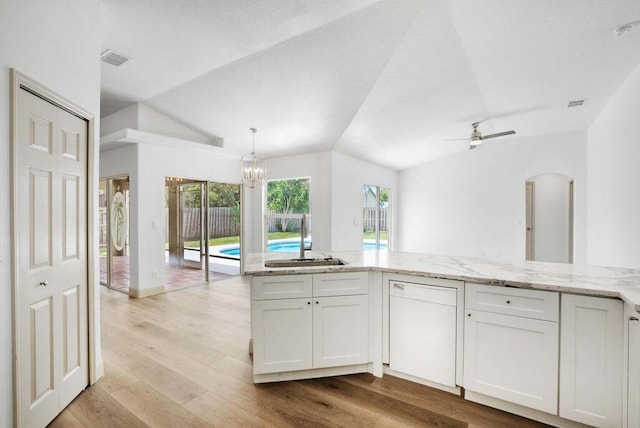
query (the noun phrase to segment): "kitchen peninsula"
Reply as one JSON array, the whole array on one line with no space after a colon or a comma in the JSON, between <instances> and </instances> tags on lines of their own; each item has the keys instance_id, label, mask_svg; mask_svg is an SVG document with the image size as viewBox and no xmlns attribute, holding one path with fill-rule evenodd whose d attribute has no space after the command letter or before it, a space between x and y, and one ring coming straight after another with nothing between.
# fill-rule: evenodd
<instances>
[{"instance_id":1,"label":"kitchen peninsula","mask_svg":"<svg viewBox=\"0 0 640 428\"><path fill-rule=\"evenodd\" d=\"M640 426L640 313L640 270L538 262L505 262L466 257L380 251L356 252L309 252L308 257L333 257L346 261L346 265L285 268L266 268L266 260L293 258L295 254L271 253L248 255L244 273L251 276L251 316L255 383L365 372L379 376L390 374L459 394L464 390L464 398L558 426L581 426L624 427Z\"/></svg>"}]
</instances>

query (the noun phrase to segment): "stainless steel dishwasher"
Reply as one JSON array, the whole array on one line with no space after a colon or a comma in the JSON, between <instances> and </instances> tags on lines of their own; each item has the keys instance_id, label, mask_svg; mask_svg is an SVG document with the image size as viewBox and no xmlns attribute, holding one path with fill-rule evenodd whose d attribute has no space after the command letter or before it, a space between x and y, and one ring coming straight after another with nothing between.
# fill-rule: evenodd
<instances>
[{"instance_id":1,"label":"stainless steel dishwasher","mask_svg":"<svg viewBox=\"0 0 640 428\"><path fill-rule=\"evenodd\" d=\"M390 285L389 340L390 351L389 368L394 371L448 386L456 386L456 323L457 312L456 308L457 292L455 288L435 286L396 281L391 281Z\"/></svg>"}]
</instances>

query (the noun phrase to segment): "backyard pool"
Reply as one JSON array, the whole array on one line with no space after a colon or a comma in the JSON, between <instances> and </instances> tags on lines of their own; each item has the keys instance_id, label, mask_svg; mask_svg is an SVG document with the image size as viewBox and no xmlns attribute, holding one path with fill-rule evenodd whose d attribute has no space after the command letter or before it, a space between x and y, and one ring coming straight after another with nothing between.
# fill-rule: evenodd
<instances>
[{"instance_id":1,"label":"backyard pool","mask_svg":"<svg viewBox=\"0 0 640 428\"><path fill-rule=\"evenodd\" d=\"M286 241L278 241L270 242L267 247L267 252L294 252L299 251L300 245L300 240L288 240ZM219 253L229 256L240 256L240 246L232 246L220 250ZM363 242L363 250L377 249L374 242ZM387 249L387 244L382 242L379 247L382 249ZM305 241L305 246L309 246L311 241Z\"/></svg>"}]
</instances>

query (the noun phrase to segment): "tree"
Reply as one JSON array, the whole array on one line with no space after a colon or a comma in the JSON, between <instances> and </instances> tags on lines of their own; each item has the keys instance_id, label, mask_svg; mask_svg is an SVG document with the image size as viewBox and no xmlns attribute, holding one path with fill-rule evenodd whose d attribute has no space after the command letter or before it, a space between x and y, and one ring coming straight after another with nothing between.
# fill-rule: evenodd
<instances>
[{"instance_id":1,"label":"tree","mask_svg":"<svg viewBox=\"0 0 640 428\"><path fill-rule=\"evenodd\" d=\"M234 207L240 203L239 197L240 199L239 185L235 184L219 183L209 183L209 207Z\"/></svg>"},{"instance_id":2,"label":"tree","mask_svg":"<svg viewBox=\"0 0 640 428\"><path fill-rule=\"evenodd\" d=\"M267 185L267 208L274 214L284 214L279 219L279 229L282 231L287 231L289 224L291 214L309 214L309 184L310 180L307 178L291 179L269 181Z\"/></svg>"}]
</instances>

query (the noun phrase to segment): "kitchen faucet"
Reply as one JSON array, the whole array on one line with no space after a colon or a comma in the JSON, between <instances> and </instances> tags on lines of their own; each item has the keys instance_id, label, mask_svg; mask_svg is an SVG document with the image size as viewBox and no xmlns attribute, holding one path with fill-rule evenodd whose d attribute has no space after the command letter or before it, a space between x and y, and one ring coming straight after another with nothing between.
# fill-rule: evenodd
<instances>
[{"instance_id":1,"label":"kitchen faucet","mask_svg":"<svg viewBox=\"0 0 640 428\"><path fill-rule=\"evenodd\" d=\"M307 235L306 224L306 216L304 213L301 218L300 229L301 230L300 251L299 258L304 260L305 256L305 244L304 240Z\"/></svg>"}]
</instances>

